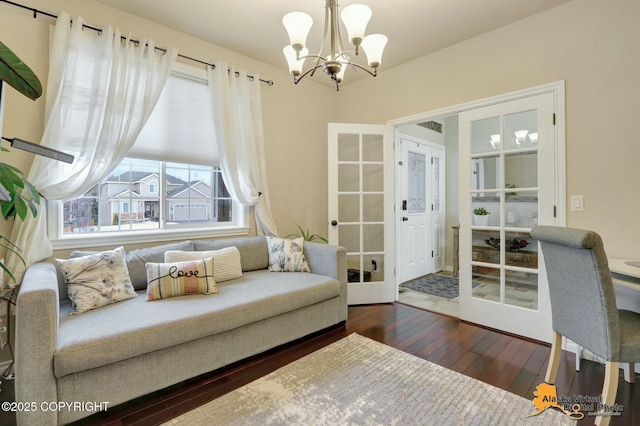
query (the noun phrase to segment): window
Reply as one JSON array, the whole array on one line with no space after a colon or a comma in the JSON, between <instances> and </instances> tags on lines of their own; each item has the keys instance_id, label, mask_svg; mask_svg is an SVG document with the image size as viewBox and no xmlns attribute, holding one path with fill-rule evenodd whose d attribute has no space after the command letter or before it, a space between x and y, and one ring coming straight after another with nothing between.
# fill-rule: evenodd
<instances>
[{"instance_id":1,"label":"window","mask_svg":"<svg viewBox=\"0 0 640 426\"><path fill-rule=\"evenodd\" d=\"M64 235L94 233L104 233L116 231L132 231L174 228L186 225L202 225L209 226L221 223L226 224L232 222L233 201L224 183L218 167L210 167L127 158L109 176L81 198L63 202ZM144 189L151 187L153 182L158 186L159 178L164 184L162 194L157 191L144 194Z\"/></svg>"},{"instance_id":2,"label":"window","mask_svg":"<svg viewBox=\"0 0 640 426\"><path fill-rule=\"evenodd\" d=\"M217 150L211 141L215 141L209 91L205 78L175 71L170 77L154 110L129 154L107 177L80 198L63 202L54 206L50 221L50 234L54 248L79 247L78 238L91 239L86 245L96 244L95 238L116 243L185 238L191 231L199 235L233 235L244 233L244 209L232 200L221 175Z\"/></svg>"},{"instance_id":3,"label":"window","mask_svg":"<svg viewBox=\"0 0 640 426\"><path fill-rule=\"evenodd\" d=\"M153 194L158 193L158 182L156 179L152 179L148 184L148 191Z\"/></svg>"}]
</instances>

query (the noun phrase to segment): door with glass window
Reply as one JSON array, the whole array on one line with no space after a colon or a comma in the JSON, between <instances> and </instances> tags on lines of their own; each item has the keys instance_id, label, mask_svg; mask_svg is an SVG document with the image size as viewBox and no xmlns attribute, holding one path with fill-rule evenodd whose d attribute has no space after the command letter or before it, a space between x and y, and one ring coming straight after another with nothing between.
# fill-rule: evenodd
<instances>
[{"instance_id":1,"label":"door with glass window","mask_svg":"<svg viewBox=\"0 0 640 426\"><path fill-rule=\"evenodd\" d=\"M345 247L347 251L348 285L348 304L386 303L397 300L397 289L394 278L395 260L393 249L395 236L393 202L394 191L393 160L393 127L384 125L328 124L328 184L329 188L328 207L329 225L328 229L329 243Z\"/></svg>"},{"instance_id":2,"label":"door with glass window","mask_svg":"<svg viewBox=\"0 0 640 426\"><path fill-rule=\"evenodd\" d=\"M543 94L463 112L459 114L460 244L460 313L461 319L535 339L549 342L551 338L551 316L548 286L537 242L529 236L530 229L537 224L555 224L555 161L554 100L552 94Z\"/></svg>"},{"instance_id":3,"label":"door with glass window","mask_svg":"<svg viewBox=\"0 0 640 426\"><path fill-rule=\"evenodd\" d=\"M396 175L398 180L396 203L398 207L396 217L398 233L397 237L399 278L400 284L443 269L444 231L444 181L443 177L444 163L444 147L433 144L405 135L399 134L396 139L396 145L398 162Z\"/></svg>"}]
</instances>

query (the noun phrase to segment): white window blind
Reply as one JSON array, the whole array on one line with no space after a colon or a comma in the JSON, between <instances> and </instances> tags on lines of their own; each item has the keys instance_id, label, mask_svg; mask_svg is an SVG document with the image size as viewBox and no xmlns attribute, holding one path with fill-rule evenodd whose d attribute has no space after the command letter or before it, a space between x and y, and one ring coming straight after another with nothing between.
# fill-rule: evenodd
<instances>
[{"instance_id":1,"label":"white window blind","mask_svg":"<svg viewBox=\"0 0 640 426\"><path fill-rule=\"evenodd\" d=\"M163 161L211 166L219 166L219 159L215 139L209 90L206 82L180 75L172 74L169 78L156 106L128 156Z\"/></svg>"}]
</instances>

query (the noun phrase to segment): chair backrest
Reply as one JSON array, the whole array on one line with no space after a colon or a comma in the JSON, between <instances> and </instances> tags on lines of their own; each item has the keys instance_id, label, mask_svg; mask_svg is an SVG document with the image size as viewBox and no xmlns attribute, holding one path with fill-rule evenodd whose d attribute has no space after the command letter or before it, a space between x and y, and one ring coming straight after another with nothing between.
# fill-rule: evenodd
<instances>
[{"instance_id":1,"label":"chair backrest","mask_svg":"<svg viewBox=\"0 0 640 426\"><path fill-rule=\"evenodd\" d=\"M620 337L619 320L611 276L601 237L597 233L586 230L549 226L536 226L531 231L531 236L540 242L549 284L552 313L552 323L554 331L566 337L607 361L617 361L619 357Z\"/></svg>"}]
</instances>

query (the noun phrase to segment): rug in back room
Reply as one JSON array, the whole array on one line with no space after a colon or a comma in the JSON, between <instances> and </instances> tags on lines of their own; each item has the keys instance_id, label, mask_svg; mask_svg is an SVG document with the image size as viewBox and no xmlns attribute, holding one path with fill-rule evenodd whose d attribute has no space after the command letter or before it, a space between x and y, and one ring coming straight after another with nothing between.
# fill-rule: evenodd
<instances>
[{"instance_id":1,"label":"rug in back room","mask_svg":"<svg viewBox=\"0 0 640 426\"><path fill-rule=\"evenodd\" d=\"M458 278L444 275L433 274L421 277L401 284L400 289L406 288L407 289L451 300L459 297L459 282ZM477 287L481 283L473 281L473 288Z\"/></svg>"},{"instance_id":2,"label":"rug in back room","mask_svg":"<svg viewBox=\"0 0 640 426\"><path fill-rule=\"evenodd\" d=\"M357 334L351 335L287 365L255 381L169 421L166 426L205 426L218 425L231 426L304 425L314 426L391 425L504 426L523 425L527 426L576 425L568 416L554 409L547 409L532 417L527 417L537 412L532 399L524 398Z\"/></svg>"}]
</instances>

